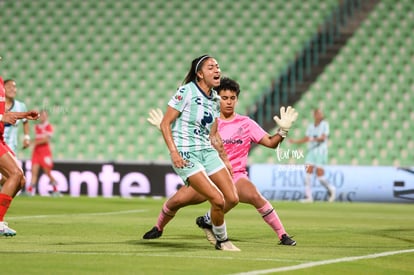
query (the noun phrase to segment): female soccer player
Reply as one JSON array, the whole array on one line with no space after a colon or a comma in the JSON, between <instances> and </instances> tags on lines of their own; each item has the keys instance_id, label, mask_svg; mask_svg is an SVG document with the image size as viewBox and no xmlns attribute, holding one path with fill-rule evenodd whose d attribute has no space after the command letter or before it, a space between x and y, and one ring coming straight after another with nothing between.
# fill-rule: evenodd
<instances>
[{"instance_id":1,"label":"female soccer player","mask_svg":"<svg viewBox=\"0 0 414 275\"><path fill-rule=\"evenodd\" d=\"M24 119L35 120L39 118L39 113L35 111L21 112L5 112L5 92L3 79L0 76L0 173L6 179L1 187L0 194L0 236L12 236L16 235L16 231L9 227L7 222L4 221L4 217L8 210L13 199L19 190L25 186L25 178L22 170L18 163L12 150L7 145L4 140L4 123L15 124L18 119Z\"/></svg>"},{"instance_id":2,"label":"female soccer player","mask_svg":"<svg viewBox=\"0 0 414 275\"><path fill-rule=\"evenodd\" d=\"M238 83L231 79L227 78L223 78L217 90L221 98L221 114L218 123L218 130L223 141L224 147L233 170L233 181L238 193L240 202L247 203L253 205L264 220L277 234L281 244L286 245L296 245L296 242L287 234L281 221L271 204L260 193L255 186L249 179L247 173L247 162L248 154L252 142L257 143L270 148L276 148L287 134L293 122L297 119L298 114L291 106L286 109L281 107L281 116L280 120L277 116L273 117L280 128L277 134L272 136L267 133L255 122L248 117L237 114L235 109L240 91ZM169 209L169 213L162 211L159 216L157 224L148 232L144 235L143 239L149 239L161 237L164 228L169 221L173 218L175 213L182 207L203 202L206 199L196 193L190 188L181 188L170 198L165 203L163 209ZM207 238L210 242L214 241L211 231L211 225L210 212L203 216L196 218L197 225L205 231ZM149 120L151 124L158 125L163 113L152 112Z\"/></svg>"},{"instance_id":3,"label":"female soccer player","mask_svg":"<svg viewBox=\"0 0 414 275\"><path fill-rule=\"evenodd\" d=\"M53 134L53 126L49 122L48 118L48 114L46 110L42 110L40 113L40 123L35 126L35 138L33 142L34 148L32 154L32 174L30 186L28 188L27 193L30 195L34 195L34 188L36 187L39 175L40 167L49 178L50 184L53 187L52 196L57 197L62 196L57 187L57 182L53 176L51 172L54 165L52 156L52 152L50 146L50 140Z\"/></svg>"},{"instance_id":4,"label":"female soccer player","mask_svg":"<svg viewBox=\"0 0 414 275\"><path fill-rule=\"evenodd\" d=\"M305 187L305 198L301 200L301 202L312 203L313 199L311 184L311 179L314 172L316 172L317 178L326 189L329 196L327 201L331 202L335 201L336 193L335 187L327 181L324 175L325 173L324 167L328 162L328 147L329 127L329 123L324 118L323 112L319 109L313 110L314 122L308 125L305 137L296 140L294 139L289 139L290 143L298 144L303 143L308 143L308 149L305 161L306 166Z\"/></svg>"},{"instance_id":5,"label":"female soccer player","mask_svg":"<svg viewBox=\"0 0 414 275\"><path fill-rule=\"evenodd\" d=\"M233 184L229 170L231 166L224 151L221 139L217 131L217 120L220 115L219 107L220 99L213 88L220 84L221 71L218 62L212 56L204 55L194 59L184 81L184 85L179 88L168 103L167 110L160 124L160 129L169 151L174 170L182 179L185 183L209 201L211 205L210 211L211 215L212 231L216 240L215 248L221 250L236 251L240 250L229 241L224 217L225 209L225 204L229 207L235 206L238 202L237 192ZM164 206L163 211L168 215L173 215L173 211ZM226 202L223 194L226 193Z\"/></svg>"}]
</instances>

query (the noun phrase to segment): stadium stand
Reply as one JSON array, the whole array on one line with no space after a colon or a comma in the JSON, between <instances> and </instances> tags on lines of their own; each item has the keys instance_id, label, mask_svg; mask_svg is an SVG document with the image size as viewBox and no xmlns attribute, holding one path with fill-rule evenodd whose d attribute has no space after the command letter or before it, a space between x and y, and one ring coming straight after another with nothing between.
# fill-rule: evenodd
<instances>
[{"instance_id":1,"label":"stadium stand","mask_svg":"<svg viewBox=\"0 0 414 275\"><path fill-rule=\"evenodd\" d=\"M414 144L412 131L409 126L414 116L414 112L411 102L413 96L414 86L413 76L414 50L412 46L414 23L414 8L409 0L399 1L381 1L339 54L295 106L300 112L300 119L290 135L297 137L304 135L306 127L312 120L312 109L319 107L324 110L330 123L331 130L330 143L330 164L378 165L394 165L399 166L410 165L414 164L414 156L410 153L413 148ZM275 162L275 152L261 148L255 148L251 154L250 163L265 162ZM285 149L293 149L286 141L283 145ZM296 144L294 149L307 150L305 146L299 148ZM291 159L292 163L303 161Z\"/></svg>"},{"instance_id":2,"label":"stadium stand","mask_svg":"<svg viewBox=\"0 0 414 275\"><path fill-rule=\"evenodd\" d=\"M247 108L271 82L272 77L283 70L339 3L335 0L252 1L94 1L90 0L54 1L42 0L34 1L17 0L0 2L3 23L0 27L4 36L1 54L4 60L1 73L3 77L16 79L20 90L19 97L31 108L49 109L51 122L57 127L53 145L55 159L136 161L169 160L162 139L158 132L148 127L145 119L149 108L164 106L171 95L180 84L192 59L204 53L209 53L218 59L224 74L239 81L244 89L238 112L244 113ZM29 158L29 151L19 152L19 158Z\"/></svg>"},{"instance_id":3,"label":"stadium stand","mask_svg":"<svg viewBox=\"0 0 414 275\"><path fill-rule=\"evenodd\" d=\"M150 108L164 106L175 89L181 82L192 58L207 52L218 58L224 74L239 81L243 91L238 111L245 114L250 106L270 85L273 78L284 71L320 27L322 23L334 13L340 1L333 0L251 1L93 1L89 0L57 1L40 0L36 1L15 0L0 2L3 23L0 27L3 34L1 74L4 78L13 78L17 80L20 98L31 108L43 108L50 111L50 118L56 129L53 147L55 158L63 160L148 161L168 161L163 141L157 130L148 127L146 116ZM311 118L311 110L316 107L323 108L331 125L330 156L331 164L378 165L412 165L414 144L411 122L414 118L414 112L411 106L414 88L412 72L414 61L412 32L414 19L413 4L408 0L385 0L380 3L339 54L295 106L302 114L290 136L302 136ZM249 162L275 162L274 151L262 148L254 148ZM25 159L30 157L29 151L21 151L19 157ZM294 149L285 142L283 146Z\"/></svg>"}]
</instances>

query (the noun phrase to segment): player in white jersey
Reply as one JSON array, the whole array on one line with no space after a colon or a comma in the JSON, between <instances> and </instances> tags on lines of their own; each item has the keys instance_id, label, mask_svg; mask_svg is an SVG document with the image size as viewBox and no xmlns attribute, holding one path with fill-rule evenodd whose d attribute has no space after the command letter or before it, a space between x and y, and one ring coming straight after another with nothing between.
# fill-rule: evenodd
<instances>
[{"instance_id":1,"label":"player in white jersey","mask_svg":"<svg viewBox=\"0 0 414 275\"><path fill-rule=\"evenodd\" d=\"M207 54L193 60L189 71L184 81L184 85L179 88L168 103L167 110L160 124L160 128L170 154L174 170L188 186L190 186L209 201L211 205L212 230L216 239L216 250L240 251L228 239L226 226L224 218L225 207L234 207L238 202L237 191L232 183L231 172L231 166L228 160L220 137L217 130L217 120L220 114L219 108L220 104L220 99L213 88L220 84L221 71L219 65L215 59ZM223 193L228 194L225 198Z\"/></svg>"},{"instance_id":2,"label":"player in white jersey","mask_svg":"<svg viewBox=\"0 0 414 275\"><path fill-rule=\"evenodd\" d=\"M311 188L311 177L315 171L318 179L327 190L329 196L327 201L332 202L335 200L335 187L328 182L324 176L325 172L323 166L327 164L328 160L328 147L329 123L324 119L323 112L319 109L315 109L313 113L314 115L314 123L311 123L307 128L305 137L296 140L291 138L288 142L295 143L308 143L308 149L305 160L306 167L305 184L305 197L301 202L313 202L313 198Z\"/></svg>"},{"instance_id":3,"label":"player in white jersey","mask_svg":"<svg viewBox=\"0 0 414 275\"><path fill-rule=\"evenodd\" d=\"M24 136L23 143L23 148L27 148L30 144L30 138L29 131L30 133L29 124L27 119L17 120L17 121L14 125L10 124L5 124L5 128L4 137L6 144L11 148L13 152L17 155L17 149L19 141L18 134L19 130L18 128L22 123L23 127ZM27 110L26 105L22 102L15 99L17 91L16 82L12 79L8 79L4 81L4 85L6 97L6 112L26 112Z\"/></svg>"}]
</instances>

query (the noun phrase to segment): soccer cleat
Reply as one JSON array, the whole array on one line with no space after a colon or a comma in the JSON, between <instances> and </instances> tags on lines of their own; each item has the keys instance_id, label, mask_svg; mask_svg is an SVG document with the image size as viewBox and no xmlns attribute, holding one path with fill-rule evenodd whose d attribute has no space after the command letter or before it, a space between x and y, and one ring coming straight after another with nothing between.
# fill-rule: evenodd
<instances>
[{"instance_id":1,"label":"soccer cleat","mask_svg":"<svg viewBox=\"0 0 414 275\"><path fill-rule=\"evenodd\" d=\"M234 245L227 239L223 241L216 241L215 247L217 250L230 251L239 251L241 250Z\"/></svg>"},{"instance_id":2,"label":"soccer cleat","mask_svg":"<svg viewBox=\"0 0 414 275\"><path fill-rule=\"evenodd\" d=\"M29 190L27 190L24 192L25 196L30 197L34 197L36 194L35 190L33 189Z\"/></svg>"},{"instance_id":3,"label":"soccer cleat","mask_svg":"<svg viewBox=\"0 0 414 275\"><path fill-rule=\"evenodd\" d=\"M22 190L19 195L20 196L25 197L30 196L30 194L24 190Z\"/></svg>"},{"instance_id":4,"label":"soccer cleat","mask_svg":"<svg viewBox=\"0 0 414 275\"><path fill-rule=\"evenodd\" d=\"M154 239L158 238L162 236L163 231L158 230L158 229L155 225L151 230L147 232L143 235L143 239Z\"/></svg>"},{"instance_id":5,"label":"soccer cleat","mask_svg":"<svg viewBox=\"0 0 414 275\"><path fill-rule=\"evenodd\" d=\"M1 222L0 223L0 236L14 236L16 235L16 231L8 227L8 223L3 221Z\"/></svg>"},{"instance_id":6,"label":"soccer cleat","mask_svg":"<svg viewBox=\"0 0 414 275\"><path fill-rule=\"evenodd\" d=\"M53 192L52 193L52 197L57 197L55 198L63 197L62 193L58 192L60 191L55 191Z\"/></svg>"},{"instance_id":7,"label":"soccer cleat","mask_svg":"<svg viewBox=\"0 0 414 275\"><path fill-rule=\"evenodd\" d=\"M205 234L207 239L211 244L216 245L216 239L214 234L212 230L212 225L206 223L204 218L203 216L199 216L201 217L196 218L196 224L203 230Z\"/></svg>"},{"instance_id":8,"label":"soccer cleat","mask_svg":"<svg viewBox=\"0 0 414 275\"><path fill-rule=\"evenodd\" d=\"M55 191L53 192L52 192L51 196L54 197L62 197L63 196L59 191Z\"/></svg>"},{"instance_id":9,"label":"soccer cleat","mask_svg":"<svg viewBox=\"0 0 414 275\"><path fill-rule=\"evenodd\" d=\"M292 238L285 234L283 234L281 239L279 243L279 245L283 245L294 246L296 245L296 240L295 242Z\"/></svg>"},{"instance_id":10,"label":"soccer cleat","mask_svg":"<svg viewBox=\"0 0 414 275\"><path fill-rule=\"evenodd\" d=\"M313 198L306 198L299 200L299 202L304 203L313 203Z\"/></svg>"}]
</instances>

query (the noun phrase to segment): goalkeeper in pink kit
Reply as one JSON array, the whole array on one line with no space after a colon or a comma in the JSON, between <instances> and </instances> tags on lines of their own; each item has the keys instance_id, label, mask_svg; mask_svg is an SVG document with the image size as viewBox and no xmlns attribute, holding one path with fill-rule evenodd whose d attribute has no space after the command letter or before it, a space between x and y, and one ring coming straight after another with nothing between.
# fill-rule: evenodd
<instances>
[{"instance_id":1,"label":"goalkeeper in pink kit","mask_svg":"<svg viewBox=\"0 0 414 275\"><path fill-rule=\"evenodd\" d=\"M269 201L262 196L256 187L248 178L247 167L248 154L250 150L252 142L271 148L276 148L283 140L286 136L292 124L296 119L298 114L294 109L289 106L288 108L282 107L280 117L275 116L274 120L280 127L278 131L275 135L270 135L254 121L248 117L236 113L235 109L240 91L238 83L232 79L226 78L222 78L220 86L216 89L221 98L220 111L221 113L218 122L218 130L223 141L224 148L233 170L233 182L236 187L240 202L250 204L254 206L263 219L275 232L280 240L279 244L286 245L296 245L296 242L287 233L278 215ZM164 204L162 210L159 215L157 223L151 230L144 234L143 239L152 239L160 237L166 224L173 218L178 210L184 206L203 203L206 199L196 192L190 187L182 187L170 198ZM215 239L212 233L211 228L210 214L208 212L203 216L201 216L196 219L197 224L206 234L207 239L214 245ZM148 121L157 127L162 118L162 111L151 110Z\"/></svg>"}]
</instances>

